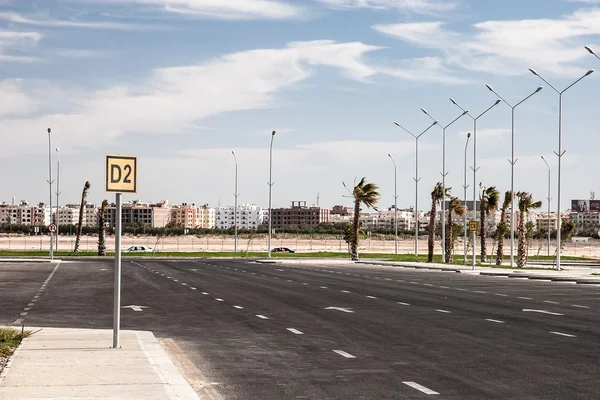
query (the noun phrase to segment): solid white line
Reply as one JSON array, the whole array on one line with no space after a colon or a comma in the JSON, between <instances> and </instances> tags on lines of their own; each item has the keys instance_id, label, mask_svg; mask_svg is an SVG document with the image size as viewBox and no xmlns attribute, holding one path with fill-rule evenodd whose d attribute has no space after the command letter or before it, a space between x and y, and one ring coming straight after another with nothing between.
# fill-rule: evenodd
<instances>
[{"instance_id":1,"label":"solid white line","mask_svg":"<svg viewBox=\"0 0 600 400\"><path fill-rule=\"evenodd\" d=\"M351 358L349 359L356 358L356 357L344 351L340 350L334 350L332 351L346 358Z\"/></svg>"},{"instance_id":2,"label":"solid white line","mask_svg":"<svg viewBox=\"0 0 600 400\"><path fill-rule=\"evenodd\" d=\"M293 333L298 335L302 335L304 333L296 329L292 328L287 328L287 330Z\"/></svg>"},{"instance_id":3,"label":"solid white line","mask_svg":"<svg viewBox=\"0 0 600 400\"><path fill-rule=\"evenodd\" d=\"M492 319L484 319L487 321L497 323L504 323L504 321Z\"/></svg>"},{"instance_id":4,"label":"solid white line","mask_svg":"<svg viewBox=\"0 0 600 400\"><path fill-rule=\"evenodd\" d=\"M411 305L409 303L401 302L396 302L401 305L407 306Z\"/></svg>"},{"instance_id":5,"label":"solid white line","mask_svg":"<svg viewBox=\"0 0 600 400\"><path fill-rule=\"evenodd\" d=\"M403 382L404 384L422 392L423 393L430 395L435 395L439 394L439 393L432 390L417 383L413 382Z\"/></svg>"},{"instance_id":6,"label":"solid white line","mask_svg":"<svg viewBox=\"0 0 600 400\"><path fill-rule=\"evenodd\" d=\"M368 295L365 297L372 299L377 299L377 297Z\"/></svg>"},{"instance_id":7,"label":"solid white line","mask_svg":"<svg viewBox=\"0 0 600 400\"><path fill-rule=\"evenodd\" d=\"M581 308L589 309L591 307L587 306L573 304L572 306L574 307Z\"/></svg>"},{"instance_id":8,"label":"solid white line","mask_svg":"<svg viewBox=\"0 0 600 400\"><path fill-rule=\"evenodd\" d=\"M346 290L343 290L340 292L345 293L350 293L350 292Z\"/></svg>"},{"instance_id":9,"label":"solid white line","mask_svg":"<svg viewBox=\"0 0 600 400\"><path fill-rule=\"evenodd\" d=\"M261 319L268 320L269 318L263 315L257 315L255 316Z\"/></svg>"},{"instance_id":10,"label":"solid white line","mask_svg":"<svg viewBox=\"0 0 600 400\"><path fill-rule=\"evenodd\" d=\"M436 309L435 311L443 313L451 313L451 311L444 310L440 309Z\"/></svg>"},{"instance_id":11,"label":"solid white line","mask_svg":"<svg viewBox=\"0 0 600 400\"><path fill-rule=\"evenodd\" d=\"M544 303L555 304L560 304L559 302L551 301L543 301Z\"/></svg>"},{"instance_id":12,"label":"solid white line","mask_svg":"<svg viewBox=\"0 0 600 400\"><path fill-rule=\"evenodd\" d=\"M532 300L532 298L528 297L524 297L520 296L516 298L528 300Z\"/></svg>"},{"instance_id":13,"label":"solid white line","mask_svg":"<svg viewBox=\"0 0 600 400\"><path fill-rule=\"evenodd\" d=\"M544 310L530 309L524 309L521 311L528 312L533 312L547 314L552 315L556 315L560 316L564 315L564 314L552 312Z\"/></svg>"},{"instance_id":14,"label":"solid white line","mask_svg":"<svg viewBox=\"0 0 600 400\"><path fill-rule=\"evenodd\" d=\"M504 297L508 297L510 296L505 294L499 293L495 293L495 295Z\"/></svg>"},{"instance_id":15,"label":"solid white line","mask_svg":"<svg viewBox=\"0 0 600 400\"><path fill-rule=\"evenodd\" d=\"M234 305L233 307L237 309L243 309L243 307L242 306Z\"/></svg>"},{"instance_id":16,"label":"solid white line","mask_svg":"<svg viewBox=\"0 0 600 400\"><path fill-rule=\"evenodd\" d=\"M215 298L216 302L217 301L223 302L224 300L220 298Z\"/></svg>"},{"instance_id":17,"label":"solid white line","mask_svg":"<svg viewBox=\"0 0 600 400\"><path fill-rule=\"evenodd\" d=\"M473 292L475 292L476 293L485 294L488 292L484 291L477 290Z\"/></svg>"},{"instance_id":18,"label":"solid white line","mask_svg":"<svg viewBox=\"0 0 600 400\"><path fill-rule=\"evenodd\" d=\"M551 331L549 332L552 334L568 337L576 337L576 335L573 335L559 332Z\"/></svg>"}]
</instances>

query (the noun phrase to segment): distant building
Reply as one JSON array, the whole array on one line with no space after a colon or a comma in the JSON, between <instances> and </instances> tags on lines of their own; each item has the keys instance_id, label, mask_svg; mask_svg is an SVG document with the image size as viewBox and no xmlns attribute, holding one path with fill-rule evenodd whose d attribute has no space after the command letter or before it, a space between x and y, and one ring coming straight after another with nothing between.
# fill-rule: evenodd
<instances>
[{"instance_id":1,"label":"distant building","mask_svg":"<svg viewBox=\"0 0 600 400\"><path fill-rule=\"evenodd\" d=\"M238 205L237 212L234 206L218 207L215 209L214 220L214 227L217 229L228 229L234 227L236 219L237 217L237 223L238 229L244 229L248 230L252 229L256 229L267 221L268 211L256 205L244 204Z\"/></svg>"},{"instance_id":2,"label":"distant building","mask_svg":"<svg viewBox=\"0 0 600 400\"><path fill-rule=\"evenodd\" d=\"M308 226L315 226L325 222L329 222L329 219L331 211L320 207L310 207L306 206L306 201L292 201L291 208L282 208L272 209L272 227L278 229L287 228L295 226L299 226L303 225Z\"/></svg>"},{"instance_id":3,"label":"distant building","mask_svg":"<svg viewBox=\"0 0 600 400\"><path fill-rule=\"evenodd\" d=\"M171 218L170 208L167 201L163 201L156 203L144 203L138 200L122 204L122 222L123 226L144 225L155 227L164 227L170 222ZM113 228L116 218L116 204L110 204L107 209L106 216L106 221L109 226Z\"/></svg>"},{"instance_id":4,"label":"distant building","mask_svg":"<svg viewBox=\"0 0 600 400\"><path fill-rule=\"evenodd\" d=\"M79 205L66 205L58 208L55 212L55 219L58 223L58 225L76 225L79 223L80 207Z\"/></svg>"},{"instance_id":5,"label":"distant building","mask_svg":"<svg viewBox=\"0 0 600 400\"><path fill-rule=\"evenodd\" d=\"M353 215L353 208L349 208L345 206L341 205L335 205L332 209L330 213L330 215L349 216Z\"/></svg>"},{"instance_id":6,"label":"distant building","mask_svg":"<svg viewBox=\"0 0 600 400\"><path fill-rule=\"evenodd\" d=\"M363 227L369 229L394 229L395 225L395 215L398 219L397 225L399 231L402 231L414 229L415 225L414 218L414 213L412 209L399 209L396 213L393 206L392 206L386 210L382 210L372 213L362 213L359 219L363 224ZM424 214L420 213L420 228L423 229L423 222ZM428 225L428 218L425 223Z\"/></svg>"},{"instance_id":7,"label":"distant building","mask_svg":"<svg viewBox=\"0 0 600 400\"><path fill-rule=\"evenodd\" d=\"M42 204L33 207L23 200L18 204L0 203L0 224L29 225L36 225L34 226L46 225L50 223L50 214L49 209Z\"/></svg>"}]
</instances>

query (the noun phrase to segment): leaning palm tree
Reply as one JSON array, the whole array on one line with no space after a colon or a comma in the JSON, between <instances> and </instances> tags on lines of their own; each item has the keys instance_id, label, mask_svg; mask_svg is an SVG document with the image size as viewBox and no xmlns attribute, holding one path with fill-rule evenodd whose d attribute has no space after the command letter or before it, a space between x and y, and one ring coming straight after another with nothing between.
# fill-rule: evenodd
<instances>
[{"instance_id":1,"label":"leaning palm tree","mask_svg":"<svg viewBox=\"0 0 600 400\"><path fill-rule=\"evenodd\" d=\"M358 260L358 248L360 225L359 216L360 218L360 207L362 203L368 208L372 208L377 211L376 204L380 197L377 184L366 182L366 177L364 177L352 188L351 195L354 200L354 213L350 246L351 258L353 260ZM345 183L344 186L348 189Z\"/></svg>"},{"instance_id":2,"label":"leaning palm tree","mask_svg":"<svg viewBox=\"0 0 600 400\"><path fill-rule=\"evenodd\" d=\"M488 188L484 188L480 198L480 222L481 258L482 263L486 262L487 256L486 238L487 234L486 229L486 217L489 216L489 213L497 209L499 201L499 193L496 187L492 186Z\"/></svg>"},{"instance_id":3,"label":"leaning palm tree","mask_svg":"<svg viewBox=\"0 0 600 400\"><path fill-rule=\"evenodd\" d=\"M502 204L501 209L500 221L497 226L496 232L497 242L496 265L500 266L503 260L504 255L503 250L504 238L508 230L508 225L506 219L507 210L512 200L512 194L510 190L505 192L504 200Z\"/></svg>"},{"instance_id":4,"label":"leaning palm tree","mask_svg":"<svg viewBox=\"0 0 600 400\"><path fill-rule=\"evenodd\" d=\"M87 193L91 185L89 181L86 181L83 189L81 201L80 208L79 218L77 228L76 239L73 252L79 252L80 240L82 233L83 220L84 216L85 209L86 203Z\"/></svg>"},{"instance_id":5,"label":"leaning palm tree","mask_svg":"<svg viewBox=\"0 0 600 400\"><path fill-rule=\"evenodd\" d=\"M434 251L435 243L435 223L437 211L437 204L441 201L445 201L445 198L449 195L450 188L445 188L445 193L441 182L438 182L431 193L431 197L432 201L430 215L429 231L428 240L428 261L429 263L433 262Z\"/></svg>"},{"instance_id":6,"label":"leaning palm tree","mask_svg":"<svg viewBox=\"0 0 600 400\"><path fill-rule=\"evenodd\" d=\"M102 203L98 218L98 227L99 231L98 242L98 255L103 257L106 253L105 230L105 218L106 210L108 206L108 202L105 198Z\"/></svg>"},{"instance_id":7,"label":"leaning palm tree","mask_svg":"<svg viewBox=\"0 0 600 400\"><path fill-rule=\"evenodd\" d=\"M531 194L527 192L519 192L515 195L519 198L518 205L519 210L518 233L518 254L517 265L520 269L525 266L527 262L527 245L525 216L530 210L540 208L543 203L540 201L534 202Z\"/></svg>"},{"instance_id":8,"label":"leaning palm tree","mask_svg":"<svg viewBox=\"0 0 600 400\"><path fill-rule=\"evenodd\" d=\"M464 216L466 211L465 205L462 205L460 199L457 197L451 197L448 207L448 218L446 226L446 244L445 242L446 249L445 253L446 257L445 263L452 263L453 259L454 240L453 233L453 213L459 216Z\"/></svg>"}]
</instances>

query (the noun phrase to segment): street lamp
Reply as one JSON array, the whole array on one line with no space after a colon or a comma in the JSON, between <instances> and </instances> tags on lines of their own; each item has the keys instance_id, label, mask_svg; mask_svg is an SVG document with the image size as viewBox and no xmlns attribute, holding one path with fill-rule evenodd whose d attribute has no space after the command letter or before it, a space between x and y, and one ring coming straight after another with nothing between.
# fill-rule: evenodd
<instances>
[{"instance_id":1,"label":"street lamp","mask_svg":"<svg viewBox=\"0 0 600 400\"><path fill-rule=\"evenodd\" d=\"M238 167L235 151L231 151L234 158L235 164L235 181L234 204L234 252L237 253L238 249L238 219L237 215L238 211Z\"/></svg>"},{"instance_id":2,"label":"street lamp","mask_svg":"<svg viewBox=\"0 0 600 400\"><path fill-rule=\"evenodd\" d=\"M59 195L61 194L60 189L60 165L59 148L56 148L57 160L57 166L56 193L55 191L56 197L56 210L55 217L56 231L55 235L56 245L56 251L58 251L59 233Z\"/></svg>"},{"instance_id":3,"label":"street lamp","mask_svg":"<svg viewBox=\"0 0 600 400\"><path fill-rule=\"evenodd\" d=\"M442 178L443 199L442 204L441 224L442 228L441 230L442 236L442 259L445 264L445 245L446 241L445 228L445 204L446 198L445 193L445 179L447 174L446 169L446 129L450 126L455 122L468 113L468 111L464 110L463 113L456 118L451 122L445 126L439 124L443 131L443 170L441 174ZM434 121L438 121L430 115L426 110L422 108L422 112L424 113Z\"/></svg>"},{"instance_id":4,"label":"street lamp","mask_svg":"<svg viewBox=\"0 0 600 400\"><path fill-rule=\"evenodd\" d=\"M594 72L593 69L588 70L585 74L566 87L564 90L560 91L557 89L541 76L534 69L530 68L529 71L538 77L554 90L559 96L559 125L558 130L559 136L558 140L559 144L558 153L554 152L558 157L557 188L557 242L556 265L556 269L560 271L561 241L561 221L562 223L561 214L561 171L562 157L565 153L562 149L562 95L569 89L577 83ZM591 54L596 54L588 47L586 47Z\"/></svg>"},{"instance_id":5,"label":"street lamp","mask_svg":"<svg viewBox=\"0 0 600 400\"><path fill-rule=\"evenodd\" d=\"M477 123L478 119L484 115L494 107L502 101L498 100L494 104L489 107L479 115L475 117L470 114L470 112L467 112L469 116L473 119L474 124L473 129L473 168L472 166L473 174L473 200L472 205L473 217L473 221L477 221L477 215L476 204L477 200L476 185L476 174L478 170L476 160L477 162L477 145L476 137L477 129ZM476 262L476 233L477 232L473 231L473 250L472 269L474 270ZM458 104L456 100L450 97L450 101L459 108L464 111L467 111ZM465 197L465 207L466 205L466 195Z\"/></svg>"},{"instance_id":6,"label":"street lamp","mask_svg":"<svg viewBox=\"0 0 600 400\"><path fill-rule=\"evenodd\" d=\"M550 205L551 199L551 170L549 165L543 155L541 157L542 161L543 160L547 167L548 171L548 194L547 198L548 204L548 219L547 217L548 224L547 247L548 247L547 251L547 255L550 256L550 239L551 241L550 232L550 221L551 203Z\"/></svg>"},{"instance_id":7,"label":"street lamp","mask_svg":"<svg viewBox=\"0 0 600 400\"><path fill-rule=\"evenodd\" d=\"M53 221L52 214L52 186L53 182L52 177L52 168L51 135L51 128L47 128L48 136L48 140L49 146L48 150L49 160L49 180L47 181L49 184L49 195L50 225ZM54 252L53 245L53 237L52 232L49 232L50 238L50 251L49 249L51 261L53 261L53 256Z\"/></svg>"},{"instance_id":8,"label":"street lamp","mask_svg":"<svg viewBox=\"0 0 600 400\"><path fill-rule=\"evenodd\" d=\"M597 58L600 59L600 56L594 52L592 48L588 46L585 46L585 48L589 53L593 55Z\"/></svg>"},{"instance_id":9,"label":"street lamp","mask_svg":"<svg viewBox=\"0 0 600 400\"><path fill-rule=\"evenodd\" d=\"M273 141L276 131L273 129L270 144L270 153L269 176L269 183L268 181L269 189L269 203L268 208L269 206L268 227L268 258L271 258L271 251L272 229L272 187L274 184L272 181L272 161Z\"/></svg>"},{"instance_id":10,"label":"street lamp","mask_svg":"<svg viewBox=\"0 0 600 400\"><path fill-rule=\"evenodd\" d=\"M464 191L464 203L466 207L467 201L467 190L468 186L467 181L467 151L469 140L471 136L471 133L467 133L467 137L465 145L464 160L464 181L463 185ZM467 264L467 212L463 216L463 231L464 235L463 239L464 257L464 264ZM441 228L444 229L444 227Z\"/></svg>"},{"instance_id":11,"label":"street lamp","mask_svg":"<svg viewBox=\"0 0 600 400\"><path fill-rule=\"evenodd\" d=\"M513 106L509 103L496 92L494 90L491 85L487 84L485 86L501 100L511 108L511 160L508 161L511 165L511 219L510 223L511 235L511 245L510 266L513 267L514 261L514 186L514 166L517 161L515 158L515 132L514 128L515 116L515 108L543 89L542 85L535 90L535 91Z\"/></svg>"},{"instance_id":12,"label":"street lamp","mask_svg":"<svg viewBox=\"0 0 600 400\"><path fill-rule=\"evenodd\" d=\"M394 122L395 125L401 128L415 138L415 154L416 152L415 161L415 178L414 176L415 184L415 206L414 211L415 225L415 229L414 250L415 256L418 256L418 230L419 226L418 215L418 183L420 179L418 176L418 139L426 132L432 127L438 123L436 120L430 126L418 135L415 135L402 126L398 122Z\"/></svg>"},{"instance_id":13,"label":"street lamp","mask_svg":"<svg viewBox=\"0 0 600 400\"><path fill-rule=\"evenodd\" d=\"M394 200L395 198L394 207L394 219L395 241L395 254L398 254L398 237L397 214L397 197L398 199L397 190L397 169L396 164L391 154L387 153L392 162L394 166Z\"/></svg>"}]
</instances>

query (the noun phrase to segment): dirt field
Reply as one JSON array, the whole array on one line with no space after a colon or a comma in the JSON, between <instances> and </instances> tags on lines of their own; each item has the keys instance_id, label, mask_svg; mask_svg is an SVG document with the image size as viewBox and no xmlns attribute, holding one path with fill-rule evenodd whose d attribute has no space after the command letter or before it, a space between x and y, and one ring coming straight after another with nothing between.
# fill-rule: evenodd
<instances>
[{"instance_id":1,"label":"dirt field","mask_svg":"<svg viewBox=\"0 0 600 400\"><path fill-rule=\"evenodd\" d=\"M234 238L230 236L210 236L198 237L192 236L166 237L159 240L155 237L143 237L123 236L122 245L124 249L136 245L144 245L155 248L159 251L179 251L183 252L202 251L234 251ZM272 241L272 247L288 247L300 252L342 252L347 251L347 246L342 239L337 239L306 236L302 237L280 238L276 236ZM0 236L0 250L26 251L45 250L49 248L49 236L7 236ZM568 243L562 254L567 255L585 257L600 257L600 241L590 240L590 243ZM368 238L360 242L360 251L369 253L394 253L394 240L376 240ZM267 252L267 235L260 235L251 239L239 237L238 246L239 251ZM97 237L85 236L81 240L80 251L97 251ZM72 251L74 244L75 236L60 236L58 249L62 251ZM547 254L546 241L534 241L530 248L530 256ZM412 254L414 250L414 240L403 240L398 242L399 254ZM419 244L419 254L425 253L427 248L426 239L420 239ZM107 250L114 251L114 237L110 236L107 239ZM488 242L488 254L494 254L493 241ZM508 239L505 243L505 255L510 254L510 242ZM456 254L463 254L463 248L460 242L456 249ZM436 253L441 253L439 240L436 244ZM554 240L551 247L551 254L555 253Z\"/></svg>"}]
</instances>

